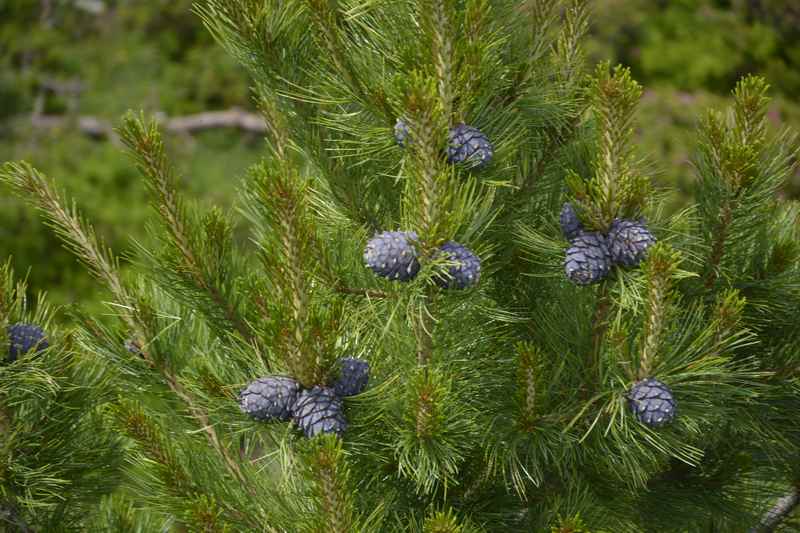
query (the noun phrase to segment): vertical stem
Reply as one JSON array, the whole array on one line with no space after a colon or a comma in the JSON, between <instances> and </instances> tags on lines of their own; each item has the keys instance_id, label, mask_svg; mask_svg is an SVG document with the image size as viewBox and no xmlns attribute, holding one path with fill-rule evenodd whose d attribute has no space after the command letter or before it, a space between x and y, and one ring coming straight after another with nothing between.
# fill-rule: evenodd
<instances>
[{"instance_id":1,"label":"vertical stem","mask_svg":"<svg viewBox=\"0 0 800 533\"><path fill-rule=\"evenodd\" d=\"M732 221L732 210L730 202L726 202L722 209L720 224L716 234L708 264L709 264L708 271L705 282L705 289L711 289L719 276L717 270L723 256L725 243L729 227Z\"/></svg>"},{"instance_id":2,"label":"vertical stem","mask_svg":"<svg viewBox=\"0 0 800 533\"><path fill-rule=\"evenodd\" d=\"M434 320L428 309L428 306L423 304L420 309L420 316L416 318L414 326L415 332L417 339L417 360L418 366L422 367L427 366L431 358L433 347L433 341L432 332L434 324ZM429 290L425 300L426 304L433 302L432 295Z\"/></svg>"},{"instance_id":3,"label":"vertical stem","mask_svg":"<svg viewBox=\"0 0 800 533\"><path fill-rule=\"evenodd\" d=\"M600 360L600 354L605 334L608 328L608 317L611 306L608 283L607 281L603 281L599 289L592 325L592 351L589 363L591 370L591 375L599 380Z\"/></svg>"},{"instance_id":4,"label":"vertical stem","mask_svg":"<svg viewBox=\"0 0 800 533\"><path fill-rule=\"evenodd\" d=\"M445 116L449 123L451 119L453 98L452 91L452 44L450 38L450 26L445 2L441 0L435 0L432 4L432 16L435 64L437 75L439 96L443 106Z\"/></svg>"},{"instance_id":5,"label":"vertical stem","mask_svg":"<svg viewBox=\"0 0 800 533\"><path fill-rule=\"evenodd\" d=\"M651 372L654 359L657 351L665 320L665 307L664 302L667 290L664 281L657 276L653 276L650 282L650 289L648 297L648 304L647 308L648 312L644 328L644 333L642 343L642 350L638 373L639 379L649 376Z\"/></svg>"}]
</instances>

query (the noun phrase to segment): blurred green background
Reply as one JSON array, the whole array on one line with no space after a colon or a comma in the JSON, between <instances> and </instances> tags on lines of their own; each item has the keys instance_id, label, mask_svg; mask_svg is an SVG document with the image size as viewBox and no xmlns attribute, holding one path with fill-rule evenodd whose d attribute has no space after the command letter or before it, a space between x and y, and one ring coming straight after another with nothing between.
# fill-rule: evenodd
<instances>
[{"instance_id":1,"label":"blurred green background","mask_svg":"<svg viewBox=\"0 0 800 533\"><path fill-rule=\"evenodd\" d=\"M113 136L96 139L81 133L76 126L78 116L92 116L115 124L128 108L175 116L233 108L252 109L247 76L216 45L190 10L192 0L0 0L0 161L26 159L58 181L75 198L106 242L120 254L146 238L145 223L151 216L137 172ZM594 0L591 36L587 46L590 62L608 59L628 65L646 89L639 114L640 150L657 185L677 187L670 204L673 210L691 201L693 181L691 165L695 125L705 108L724 106L737 79L746 72L764 75L773 87L774 100L769 116L776 127L800 127L800 3L796 0ZM83 303L94 312L103 312L102 293L29 207L0 190L0 258L11 255L17 272L28 272L33 290L46 290L55 304ZM196 202L231 207L243 170L258 159L262 145L258 134L223 128L194 134L174 134L167 139L172 158L182 174L182 187ZM55 115L65 118L54 128L38 127L36 117ZM800 197L800 176L795 176L784 192L787 196Z\"/></svg>"}]
</instances>

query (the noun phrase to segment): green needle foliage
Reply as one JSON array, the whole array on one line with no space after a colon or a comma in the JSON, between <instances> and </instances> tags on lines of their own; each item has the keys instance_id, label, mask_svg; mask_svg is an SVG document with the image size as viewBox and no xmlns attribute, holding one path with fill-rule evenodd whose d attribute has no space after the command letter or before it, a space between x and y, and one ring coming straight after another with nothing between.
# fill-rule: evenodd
<instances>
[{"instance_id":1,"label":"green needle foliage","mask_svg":"<svg viewBox=\"0 0 800 533\"><path fill-rule=\"evenodd\" d=\"M799 367L800 363L800 206L777 195L798 160L796 137L766 127L767 84L748 76L735 88L733 110L709 113L699 126L696 204L671 217L664 216L663 192L652 189L632 137L641 88L626 68L601 64L589 75L581 45L590 14L582 1L202 0L194 8L216 39L253 76L255 98L268 126L266 153L241 182L239 208L253 226L249 245L236 246L229 216L216 208L204 213L182 195L156 122L128 113L118 131L148 185L154 215L152 249L138 243L130 254L138 274L120 277L117 260L51 180L26 163L5 164L0 181L31 203L108 291L109 321L81 315L70 341L54 336L52 353L64 350L94 365L72 375L88 392L58 403L84 417L101 413L104 427L90 437L115 460L62 472L63 482L80 493L82 475L122 481L86 515L91 527L123 530L316 532L741 531L744 523L755 526L777 498L800 483ZM289 423L256 421L238 409L237 393L259 376L292 376L303 389L331 386L342 356L359 356L371 364L370 386L363 393L342 399L347 431L307 438ZM618 218L642 221L657 239L636 268L615 267L595 285L574 286L564 274L565 242L557 222L563 202L572 201L585 230L607 233ZM364 266L364 246L379 231L411 231L420 271L408 284L379 278ZM671 389L678 413L670 424L653 428L638 420L628 400L632 386L651 377ZM494 159L480 170L448 161L450 128L462 123L477 127L493 144ZM453 262L437 250L451 239L468 247L481 259L480 283L466 290L444 290L435 283ZM8 501L18 510L28 501L30 523L49 519L46 491ZM3 369L1 392L40 376L15 374L26 360ZM55 455L38 464L55 470L75 455ZM398 118L409 128L402 147L393 138ZM58 375L58 363L44 356L39 372ZM63 513L81 508L62 501Z\"/></svg>"},{"instance_id":2,"label":"green needle foliage","mask_svg":"<svg viewBox=\"0 0 800 533\"><path fill-rule=\"evenodd\" d=\"M0 377L0 528L4 531L74 531L82 528L103 497L115 490L121 481L120 466L123 459L123 441L116 435L105 430L108 407L116 395L113 372L94 357L79 348L73 334L54 329L53 312L41 294L33 307L26 300L26 282L15 278L8 262L0 268L0 325L3 366ZM17 323L36 324L45 331L49 347L41 351L30 351L10 363L7 359L9 344L6 327Z\"/></svg>"}]
</instances>

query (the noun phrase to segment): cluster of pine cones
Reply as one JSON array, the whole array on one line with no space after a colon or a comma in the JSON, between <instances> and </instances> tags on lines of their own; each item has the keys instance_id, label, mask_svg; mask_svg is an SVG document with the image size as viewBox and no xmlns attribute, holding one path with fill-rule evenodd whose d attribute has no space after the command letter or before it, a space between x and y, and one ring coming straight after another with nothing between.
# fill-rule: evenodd
<instances>
[{"instance_id":1,"label":"cluster of pine cones","mask_svg":"<svg viewBox=\"0 0 800 533\"><path fill-rule=\"evenodd\" d=\"M420 265L414 242L419 238L414 231L387 231L375 235L367 244L363 256L366 266L379 276L398 281L407 282L415 278L420 269ZM480 278L480 259L469 249L454 241L449 241L440 246L434 255L434 259L442 258L452 264L436 273L432 280L442 289L465 289L477 284Z\"/></svg>"},{"instance_id":2,"label":"cluster of pine cones","mask_svg":"<svg viewBox=\"0 0 800 533\"><path fill-rule=\"evenodd\" d=\"M309 438L324 433L332 433L341 436L347 428L347 421L344 413L343 398L361 393L366 387L369 377L369 364L365 361L357 358L345 357L338 360L339 376L329 387L317 386L303 390L301 386L295 379L284 376L269 376L256 379L239 393L239 402L241 410L258 421L292 421Z\"/></svg>"},{"instance_id":3,"label":"cluster of pine cones","mask_svg":"<svg viewBox=\"0 0 800 533\"><path fill-rule=\"evenodd\" d=\"M562 233L571 245L567 250L564 265L566 277L572 282L578 285L587 285L599 282L608 275L613 265L628 267L637 267L645 257L648 248L657 241L646 227L643 220L615 219L606 235L599 232L585 231L571 203L565 203L560 214L560 222Z\"/></svg>"}]
</instances>

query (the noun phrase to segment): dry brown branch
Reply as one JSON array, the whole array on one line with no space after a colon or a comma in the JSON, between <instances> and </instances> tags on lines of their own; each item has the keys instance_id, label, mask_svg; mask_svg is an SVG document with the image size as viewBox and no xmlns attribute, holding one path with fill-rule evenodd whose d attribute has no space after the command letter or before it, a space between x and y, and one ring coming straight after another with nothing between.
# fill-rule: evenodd
<instances>
[{"instance_id":1,"label":"dry brown branch","mask_svg":"<svg viewBox=\"0 0 800 533\"><path fill-rule=\"evenodd\" d=\"M800 494L796 488L789 493L779 499L776 503L764 516L758 526L751 529L749 533L767 533L775 531L782 521L790 515L800 503Z\"/></svg>"},{"instance_id":2,"label":"dry brown branch","mask_svg":"<svg viewBox=\"0 0 800 533\"><path fill-rule=\"evenodd\" d=\"M168 117L161 115L155 116L163 128L172 133L179 133L190 134L210 129L225 128L234 128L245 132L261 134L266 133L267 127L263 118L260 114L252 113L236 108L232 108L227 110L206 112L184 116ZM93 116L80 116L74 117L63 115L33 115L30 120L33 127L39 129L52 130L62 128L75 128L84 134L95 139L116 138L112 122Z\"/></svg>"}]
</instances>

